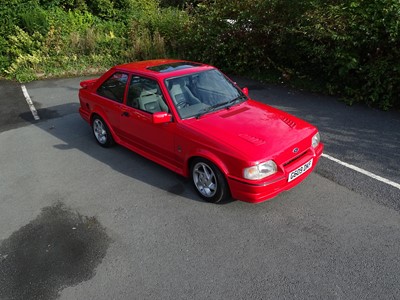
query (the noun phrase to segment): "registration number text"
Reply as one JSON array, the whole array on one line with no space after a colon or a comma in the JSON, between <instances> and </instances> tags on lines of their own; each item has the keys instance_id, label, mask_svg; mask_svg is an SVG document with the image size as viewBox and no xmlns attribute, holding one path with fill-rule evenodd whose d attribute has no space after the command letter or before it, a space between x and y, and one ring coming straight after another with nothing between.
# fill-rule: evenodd
<instances>
[{"instance_id":1,"label":"registration number text","mask_svg":"<svg viewBox=\"0 0 400 300\"><path fill-rule=\"evenodd\" d=\"M312 167L313 159L312 159L306 163L295 170L291 172L290 173L288 177L288 182L290 182L303 174Z\"/></svg>"}]
</instances>

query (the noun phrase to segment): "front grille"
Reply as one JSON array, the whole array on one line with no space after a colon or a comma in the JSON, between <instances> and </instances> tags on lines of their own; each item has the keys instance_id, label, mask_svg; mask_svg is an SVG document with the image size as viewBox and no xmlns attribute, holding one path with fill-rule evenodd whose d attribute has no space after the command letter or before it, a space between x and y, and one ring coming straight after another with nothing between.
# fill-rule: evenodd
<instances>
[{"instance_id":1,"label":"front grille","mask_svg":"<svg viewBox=\"0 0 400 300\"><path fill-rule=\"evenodd\" d=\"M285 167L296 161L307 154L308 150L300 154L292 159L285 163L284 164L283 166Z\"/></svg>"}]
</instances>

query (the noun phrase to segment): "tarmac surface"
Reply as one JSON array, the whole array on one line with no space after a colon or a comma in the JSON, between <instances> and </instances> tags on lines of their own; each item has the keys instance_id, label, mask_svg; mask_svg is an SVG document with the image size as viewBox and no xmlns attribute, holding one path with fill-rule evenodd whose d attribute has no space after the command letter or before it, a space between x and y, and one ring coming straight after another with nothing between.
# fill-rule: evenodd
<instances>
[{"instance_id":1,"label":"tarmac surface","mask_svg":"<svg viewBox=\"0 0 400 300\"><path fill-rule=\"evenodd\" d=\"M77 94L81 77L33 82L25 85L41 119L34 121L18 83L0 80L0 299L255 299L400 299L400 261L400 190L322 157L314 173L297 187L269 201L256 205L233 201L218 205L202 202L185 179L154 163L119 146L104 150L96 144L89 126L79 117ZM333 98L260 83L242 78L234 78L240 85L249 87L252 98L272 105L309 121L319 128L325 147L325 153L400 184L400 113L379 111L359 105L349 107Z\"/></svg>"}]
</instances>

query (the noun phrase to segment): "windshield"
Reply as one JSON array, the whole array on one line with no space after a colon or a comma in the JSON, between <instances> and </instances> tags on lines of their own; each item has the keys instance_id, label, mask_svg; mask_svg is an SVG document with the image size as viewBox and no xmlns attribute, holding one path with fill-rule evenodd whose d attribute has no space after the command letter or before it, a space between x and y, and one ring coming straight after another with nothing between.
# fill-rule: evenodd
<instances>
[{"instance_id":1,"label":"windshield","mask_svg":"<svg viewBox=\"0 0 400 300\"><path fill-rule=\"evenodd\" d=\"M225 77L222 73L215 69L187 75L181 77L171 78L166 80L166 85L176 108L181 118L199 117L202 115L212 111L227 108L235 104L247 99L247 97Z\"/></svg>"}]
</instances>

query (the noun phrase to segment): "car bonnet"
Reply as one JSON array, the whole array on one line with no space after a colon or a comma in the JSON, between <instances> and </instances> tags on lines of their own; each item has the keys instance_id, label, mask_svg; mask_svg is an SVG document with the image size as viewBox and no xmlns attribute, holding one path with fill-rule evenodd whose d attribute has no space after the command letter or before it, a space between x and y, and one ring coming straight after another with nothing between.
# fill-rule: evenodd
<instances>
[{"instance_id":1,"label":"car bonnet","mask_svg":"<svg viewBox=\"0 0 400 300\"><path fill-rule=\"evenodd\" d=\"M242 153L248 160L256 162L262 161L268 159L274 159L277 163L281 163L293 156L293 152L294 148L298 148L296 152L300 153L311 147L311 137L318 131L315 127L302 120L284 112L255 101L250 100L229 109L223 109L216 112L205 115L197 119L193 118L184 121L187 126L209 138Z\"/></svg>"}]
</instances>

